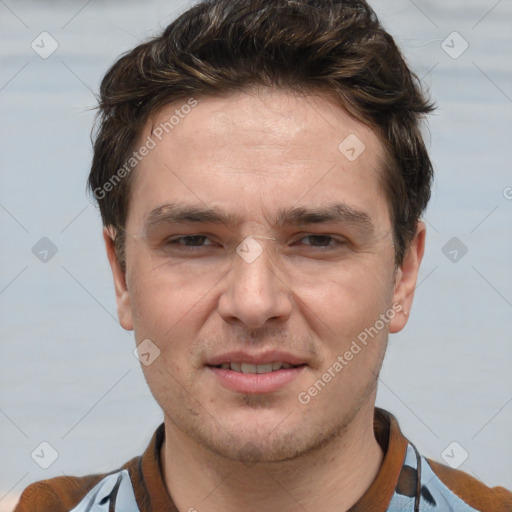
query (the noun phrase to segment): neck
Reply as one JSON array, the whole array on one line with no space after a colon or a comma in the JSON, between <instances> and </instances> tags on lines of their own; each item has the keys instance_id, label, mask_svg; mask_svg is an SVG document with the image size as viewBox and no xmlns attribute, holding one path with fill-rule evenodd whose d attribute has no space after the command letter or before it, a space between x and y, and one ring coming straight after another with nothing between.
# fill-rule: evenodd
<instances>
[{"instance_id":1,"label":"neck","mask_svg":"<svg viewBox=\"0 0 512 512\"><path fill-rule=\"evenodd\" d=\"M195 511L195 507L202 512L212 512L220 510L227 512L243 511L294 512L301 508L323 512L347 510L354 505L370 486L377 474L383 459L383 453L374 436L373 425L373 403L359 411L352 421L338 437L314 452L284 462L248 465L222 457L199 445L178 429L166 417L165 422L166 438L161 450L161 458L165 484L179 512Z\"/></svg>"}]
</instances>

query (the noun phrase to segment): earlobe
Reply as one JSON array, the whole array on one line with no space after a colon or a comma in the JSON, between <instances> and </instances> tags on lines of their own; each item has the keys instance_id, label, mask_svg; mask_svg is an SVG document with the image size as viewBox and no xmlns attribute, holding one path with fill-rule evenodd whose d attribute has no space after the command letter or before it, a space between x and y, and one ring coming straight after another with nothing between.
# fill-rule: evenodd
<instances>
[{"instance_id":1,"label":"earlobe","mask_svg":"<svg viewBox=\"0 0 512 512\"><path fill-rule=\"evenodd\" d=\"M133 323L132 318L129 292L126 281L126 276L116 256L114 240L115 238L115 229L111 226L103 228L103 235L106 247L107 255L113 276L119 320L122 327L126 330L133 330Z\"/></svg>"},{"instance_id":2,"label":"earlobe","mask_svg":"<svg viewBox=\"0 0 512 512\"><path fill-rule=\"evenodd\" d=\"M426 231L426 226L422 221L418 221L416 233L405 254L404 259L400 267L396 272L393 299L393 304L401 305L400 312L389 322L389 333L395 333L401 331L406 325L412 305L420 266L424 254Z\"/></svg>"}]
</instances>

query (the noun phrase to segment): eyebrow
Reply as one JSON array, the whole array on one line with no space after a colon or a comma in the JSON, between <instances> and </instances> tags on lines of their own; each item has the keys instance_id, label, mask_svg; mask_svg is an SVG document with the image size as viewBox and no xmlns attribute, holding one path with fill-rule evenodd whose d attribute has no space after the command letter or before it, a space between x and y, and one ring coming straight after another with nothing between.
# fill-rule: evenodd
<instances>
[{"instance_id":1,"label":"eyebrow","mask_svg":"<svg viewBox=\"0 0 512 512\"><path fill-rule=\"evenodd\" d=\"M343 203L338 202L322 207L312 207L308 208L302 207L283 208L279 209L271 225L280 227L287 226L297 227L301 226L324 223L349 224L354 225L367 232L373 232L375 227L370 217L366 212L355 209ZM225 211L217 207L206 207L175 203L167 203L154 209L147 215L144 227L146 233L162 225L169 224L201 223L222 224L228 227L238 225L241 221L237 215Z\"/></svg>"}]
</instances>

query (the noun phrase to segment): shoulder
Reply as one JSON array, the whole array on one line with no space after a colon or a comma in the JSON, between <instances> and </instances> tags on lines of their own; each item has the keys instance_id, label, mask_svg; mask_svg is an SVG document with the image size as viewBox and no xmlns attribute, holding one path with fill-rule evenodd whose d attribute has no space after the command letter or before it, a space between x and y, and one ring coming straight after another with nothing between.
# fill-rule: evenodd
<instances>
[{"instance_id":1,"label":"shoulder","mask_svg":"<svg viewBox=\"0 0 512 512\"><path fill-rule=\"evenodd\" d=\"M463 502L479 512L512 512L512 492L502 487L489 487L480 481L468 474L460 470L455 469L427 458L424 458L433 474L443 486L459 499ZM431 487L432 483L427 488Z\"/></svg>"},{"instance_id":2,"label":"shoulder","mask_svg":"<svg viewBox=\"0 0 512 512\"><path fill-rule=\"evenodd\" d=\"M108 502L113 494L120 494L134 504L135 500L133 493L130 472L135 472L141 457L134 457L122 467L111 472L80 477L68 476L53 478L36 482L25 488L16 507L13 512L65 512L89 510L91 503L95 504L99 499ZM87 507L82 506L86 502Z\"/></svg>"},{"instance_id":3,"label":"shoulder","mask_svg":"<svg viewBox=\"0 0 512 512\"><path fill-rule=\"evenodd\" d=\"M46 480L39 481L30 485L24 490L16 507L14 512L68 512L77 505L80 501L104 476L99 474L80 477L57 477Z\"/></svg>"}]
</instances>

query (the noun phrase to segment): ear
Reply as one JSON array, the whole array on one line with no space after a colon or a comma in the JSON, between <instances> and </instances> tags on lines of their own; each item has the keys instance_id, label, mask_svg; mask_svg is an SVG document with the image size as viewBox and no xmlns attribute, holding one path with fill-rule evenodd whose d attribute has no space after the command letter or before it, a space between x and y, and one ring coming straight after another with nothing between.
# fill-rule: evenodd
<instances>
[{"instance_id":1,"label":"ear","mask_svg":"<svg viewBox=\"0 0 512 512\"><path fill-rule=\"evenodd\" d=\"M424 254L426 231L426 226L422 221L418 221L416 233L409 246L404 257L403 262L396 272L393 299L393 304L396 304L398 313L389 323L389 333L395 333L401 331L406 325L412 305L420 265ZM400 310L397 306L401 306Z\"/></svg>"},{"instance_id":2,"label":"ear","mask_svg":"<svg viewBox=\"0 0 512 512\"><path fill-rule=\"evenodd\" d=\"M122 327L126 330L133 330L133 323L130 302L130 296L126 284L125 274L119 262L115 253L114 234L114 229L110 226L103 228L103 234L108 258L112 272L114 282L119 321Z\"/></svg>"}]
</instances>

